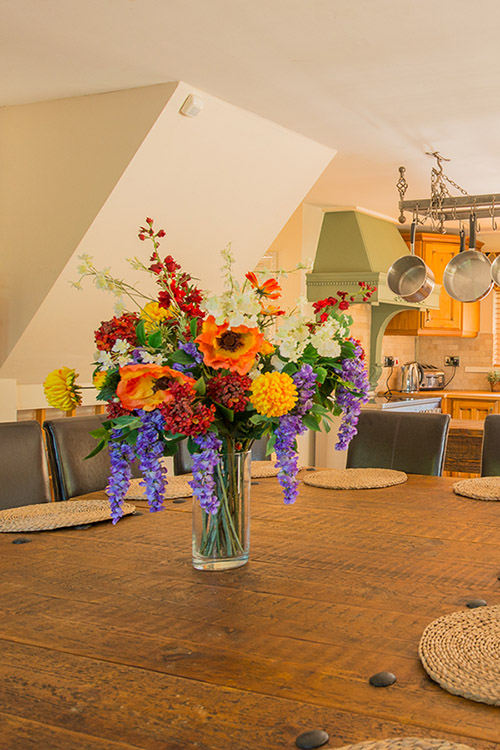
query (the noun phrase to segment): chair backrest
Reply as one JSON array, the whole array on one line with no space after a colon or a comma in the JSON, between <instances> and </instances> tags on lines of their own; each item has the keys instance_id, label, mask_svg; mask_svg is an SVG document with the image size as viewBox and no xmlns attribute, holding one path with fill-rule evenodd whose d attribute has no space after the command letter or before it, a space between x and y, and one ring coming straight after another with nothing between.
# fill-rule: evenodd
<instances>
[{"instance_id":1,"label":"chair backrest","mask_svg":"<svg viewBox=\"0 0 500 750\"><path fill-rule=\"evenodd\" d=\"M38 421L29 421L0 423L0 509L4 509L51 501L50 486L42 432Z\"/></svg>"},{"instance_id":2,"label":"chair backrest","mask_svg":"<svg viewBox=\"0 0 500 750\"><path fill-rule=\"evenodd\" d=\"M349 445L346 466L350 468L361 468L365 467L394 469L409 473L442 476L450 418L447 414L367 410L361 412L357 427L358 431Z\"/></svg>"},{"instance_id":3,"label":"chair backrest","mask_svg":"<svg viewBox=\"0 0 500 750\"><path fill-rule=\"evenodd\" d=\"M179 444L177 451L173 458L174 470L174 475L186 474L191 472L193 463L192 458L187 448L187 440L183 440ZM252 460L270 460L272 456L266 454L268 438L267 436L253 442L254 443L251 450L252 454Z\"/></svg>"},{"instance_id":4,"label":"chair backrest","mask_svg":"<svg viewBox=\"0 0 500 750\"><path fill-rule=\"evenodd\" d=\"M482 448L481 469L481 476L500 476L500 415L489 415L485 417Z\"/></svg>"},{"instance_id":5,"label":"chair backrest","mask_svg":"<svg viewBox=\"0 0 500 750\"><path fill-rule=\"evenodd\" d=\"M104 490L107 485L110 472L109 450L105 449L92 458L85 460L86 456L94 450L97 445L97 440L90 435L90 431L97 429L102 425L103 417L91 415L90 416L63 418L45 421L43 425L46 436L47 448L53 483L54 495L57 501L67 500L74 497L99 490Z\"/></svg>"}]
</instances>

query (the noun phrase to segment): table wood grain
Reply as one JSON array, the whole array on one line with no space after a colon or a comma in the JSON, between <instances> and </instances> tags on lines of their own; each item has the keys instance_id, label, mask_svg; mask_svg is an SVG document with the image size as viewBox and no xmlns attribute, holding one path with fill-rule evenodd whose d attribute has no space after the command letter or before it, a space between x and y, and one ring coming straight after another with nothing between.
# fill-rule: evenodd
<instances>
[{"instance_id":1,"label":"table wood grain","mask_svg":"<svg viewBox=\"0 0 500 750\"><path fill-rule=\"evenodd\" d=\"M193 570L190 545L191 503L166 502L166 512L151 514L138 502L142 515L125 517L114 527L107 522L88 527L27 534L28 544L11 544L20 534L0 534L1 595L0 622L0 746L9 750L186 750L242 750L294 748L298 733L320 727L331 735L327 748L370 739L406 736L445 738L483 750L499 750L500 710L449 694L429 679L417 658L418 641L427 624L440 615L462 609L469 598L485 598L489 604L500 604L500 505L459 497L452 492L453 479L411 476L406 484L382 490L334 491L303 486L295 506L284 506L276 479L262 479L252 486L252 536L250 564L221 574ZM397 682L385 690L368 685L370 675L383 669L396 673Z\"/></svg>"}]
</instances>

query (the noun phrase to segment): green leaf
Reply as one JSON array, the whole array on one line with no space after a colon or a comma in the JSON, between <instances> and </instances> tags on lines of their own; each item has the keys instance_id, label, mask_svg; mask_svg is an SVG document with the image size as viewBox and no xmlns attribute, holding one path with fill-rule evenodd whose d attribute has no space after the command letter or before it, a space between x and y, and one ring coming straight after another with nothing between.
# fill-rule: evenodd
<instances>
[{"instance_id":1,"label":"green leaf","mask_svg":"<svg viewBox=\"0 0 500 750\"><path fill-rule=\"evenodd\" d=\"M195 392L199 394L200 396L204 396L206 392L206 385L203 377L200 377L195 383L193 387L194 387Z\"/></svg>"},{"instance_id":2,"label":"green leaf","mask_svg":"<svg viewBox=\"0 0 500 750\"><path fill-rule=\"evenodd\" d=\"M135 445L137 440L138 432L137 428L133 430L130 430L127 434L125 440L129 445Z\"/></svg>"},{"instance_id":3,"label":"green leaf","mask_svg":"<svg viewBox=\"0 0 500 750\"><path fill-rule=\"evenodd\" d=\"M263 415L257 414L255 414L250 417L249 421L253 424L257 425L262 423L267 422L267 418Z\"/></svg>"},{"instance_id":4,"label":"green leaf","mask_svg":"<svg viewBox=\"0 0 500 750\"><path fill-rule=\"evenodd\" d=\"M139 427L142 423L140 418L133 415L124 415L113 419L113 426L122 429L128 428L129 429L134 429Z\"/></svg>"},{"instance_id":5,"label":"green leaf","mask_svg":"<svg viewBox=\"0 0 500 750\"><path fill-rule=\"evenodd\" d=\"M314 370L317 376L316 381L319 384L324 383L328 373L326 369L322 367L316 367Z\"/></svg>"},{"instance_id":6,"label":"green leaf","mask_svg":"<svg viewBox=\"0 0 500 750\"><path fill-rule=\"evenodd\" d=\"M178 449L179 444L183 438L178 439L180 440L165 442L163 452L165 456L171 456L175 455Z\"/></svg>"},{"instance_id":7,"label":"green leaf","mask_svg":"<svg viewBox=\"0 0 500 750\"><path fill-rule=\"evenodd\" d=\"M320 404L316 403L314 404L313 404L310 410L310 413L321 415L322 415L328 412L328 411L325 406L324 406Z\"/></svg>"},{"instance_id":8,"label":"green leaf","mask_svg":"<svg viewBox=\"0 0 500 750\"><path fill-rule=\"evenodd\" d=\"M192 356L180 349L170 354L168 358L170 362L184 364L191 364L195 361Z\"/></svg>"},{"instance_id":9,"label":"green leaf","mask_svg":"<svg viewBox=\"0 0 500 750\"><path fill-rule=\"evenodd\" d=\"M156 331L150 335L148 339L148 345L153 348L156 349L162 346L162 336L161 331Z\"/></svg>"},{"instance_id":10,"label":"green leaf","mask_svg":"<svg viewBox=\"0 0 500 750\"><path fill-rule=\"evenodd\" d=\"M198 326L196 318L192 318L190 322L190 329L191 337L194 339L197 335L197 330Z\"/></svg>"},{"instance_id":11,"label":"green leaf","mask_svg":"<svg viewBox=\"0 0 500 750\"><path fill-rule=\"evenodd\" d=\"M302 419L303 424L309 429L315 431L320 431L318 420L314 416L310 414L306 414Z\"/></svg>"},{"instance_id":12,"label":"green leaf","mask_svg":"<svg viewBox=\"0 0 500 750\"><path fill-rule=\"evenodd\" d=\"M216 406L217 411L221 413L229 422L233 422L234 420L234 411L216 402L215 404Z\"/></svg>"},{"instance_id":13,"label":"green leaf","mask_svg":"<svg viewBox=\"0 0 500 750\"><path fill-rule=\"evenodd\" d=\"M276 437L275 433L272 433L268 440L266 452L266 455L269 455L274 452L274 448L276 439Z\"/></svg>"},{"instance_id":14,"label":"green leaf","mask_svg":"<svg viewBox=\"0 0 500 750\"><path fill-rule=\"evenodd\" d=\"M328 433L331 431L331 426L329 422L325 419L323 419L322 425L323 423L323 428L327 434Z\"/></svg>"},{"instance_id":15,"label":"green leaf","mask_svg":"<svg viewBox=\"0 0 500 750\"><path fill-rule=\"evenodd\" d=\"M282 372L287 373L285 374L291 375L295 374L298 370L297 366L294 362L290 362L284 366L282 370Z\"/></svg>"},{"instance_id":16,"label":"green leaf","mask_svg":"<svg viewBox=\"0 0 500 750\"><path fill-rule=\"evenodd\" d=\"M137 338L140 345L144 346L146 343L145 325L145 321L144 320L140 320L137 324L135 329Z\"/></svg>"},{"instance_id":17,"label":"green leaf","mask_svg":"<svg viewBox=\"0 0 500 750\"><path fill-rule=\"evenodd\" d=\"M106 445L107 441L103 440L101 440L93 451L84 458L84 460L86 460L93 457L99 453Z\"/></svg>"},{"instance_id":18,"label":"green leaf","mask_svg":"<svg viewBox=\"0 0 500 750\"><path fill-rule=\"evenodd\" d=\"M96 439L103 438L110 433L109 432L105 427L101 427L97 429L90 431L90 435Z\"/></svg>"}]
</instances>

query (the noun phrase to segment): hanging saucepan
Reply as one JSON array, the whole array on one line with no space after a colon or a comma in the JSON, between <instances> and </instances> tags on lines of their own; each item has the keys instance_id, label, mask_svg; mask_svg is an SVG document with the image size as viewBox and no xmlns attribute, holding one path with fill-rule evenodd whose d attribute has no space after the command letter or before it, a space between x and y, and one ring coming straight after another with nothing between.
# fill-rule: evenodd
<instances>
[{"instance_id":1,"label":"hanging saucepan","mask_svg":"<svg viewBox=\"0 0 500 750\"><path fill-rule=\"evenodd\" d=\"M500 255L496 257L491 266L491 274L493 281L496 285L500 285Z\"/></svg>"},{"instance_id":2,"label":"hanging saucepan","mask_svg":"<svg viewBox=\"0 0 500 750\"><path fill-rule=\"evenodd\" d=\"M460 231L460 252L450 260L443 273L443 285L449 296L460 302L473 302L483 299L489 292L493 285L491 273L491 264L488 258L483 253L476 251L476 218L473 212L470 217L469 250L465 251L465 233L462 227Z\"/></svg>"},{"instance_id":3,"label":"hanging saucepan","mask_svg":"<svg viewBox=\"0 0 500 750\"><path fill-rule=\"evenodd\" d=\"M432 272L425 263L423 259L414 254L416 226L415 218L411 224L410 239L410 246L411 254L400 257L392 264L387 273L387 283L391 291L408 302L420 302L426 299L432 292L434 288L434 276Z\"/></svg>"}]
</instances>

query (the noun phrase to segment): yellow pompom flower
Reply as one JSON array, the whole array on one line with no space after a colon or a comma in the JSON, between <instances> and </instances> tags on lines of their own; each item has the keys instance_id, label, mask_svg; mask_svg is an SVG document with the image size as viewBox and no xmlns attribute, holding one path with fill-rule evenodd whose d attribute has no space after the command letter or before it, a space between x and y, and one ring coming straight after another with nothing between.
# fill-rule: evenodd
<instances>
[{"instance_id":1,"label":"yellow pompom flower","mask_svg":"<svg viewBox=\"0 0 500 750\"><path fill-rule=\"evenodd\" d=\"M75 382L78 375L75 370L67 367L63 367L50 372L43 385L46 399L50 406L65 411L70 411L77 405L81 404L82 398L79 389Z\"/></svg>"},{"instance_id":2,"label":"yellow pompom flower","mask_svg":"<svg viewBox=\"0 0 500 750\"><path fill-rule=\"evenodd\" d=\"M288 374L281 372L275 371L270 373L266 373L259 376L254 380L250 389L251 393L250 400L258 413L270 417L281 416L288 413L295 406L298 396L297 389L293 380Z\"/></svg>"},{"instance_id":3,"label":"yellow pompom flower","mask_svg":"<svg viewBox=\"0 0 500 750\"><path fill-rule=\"evenodd\" d=\"M172 317L172 313L167 308L161 307L158 302L152 301L145 305L141 312L140 317L144 321L145 327L145 331L148 333L158 328L163 321Z\"/></svg>"},{"instance_id":4,"label":"yellow pompom flower","mask_svg":"<svg viewBox=\"0 0 500 750\"><path fill-rule=\"evenodd\" d=\"M102 370L94 373L93 378L93 384L95 388L99 390L103 388L107 375L107 370Z\"/></svg>"}]
</instances>

